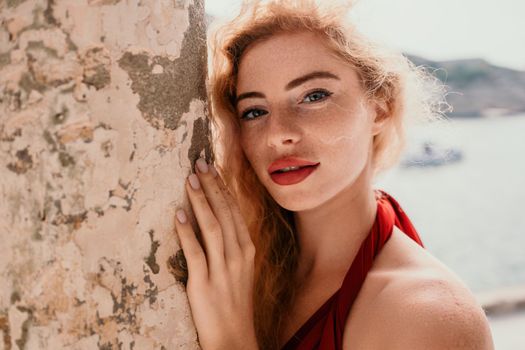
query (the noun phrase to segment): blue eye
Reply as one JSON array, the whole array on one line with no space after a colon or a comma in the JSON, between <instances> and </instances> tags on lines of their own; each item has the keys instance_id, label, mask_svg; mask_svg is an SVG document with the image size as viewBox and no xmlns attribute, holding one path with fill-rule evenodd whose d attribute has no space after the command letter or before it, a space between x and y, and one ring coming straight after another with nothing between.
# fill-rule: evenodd
<instances>
[{"instance_id":1,"label":"blue eye","mask_svg":"<svg viewBox=\"0 0 525 350\"><path fill-rule=\"evenodd\" d=\"M322 100L331 95L332 93L328 91L324 90L318 90L314 91L305 96L305 97L303 100L303 102L314 102Z\"/></svg>"},{"instance_id":2,"label":"blue eye","mask_svg":"<svg viewBox=\"0 0 525 350\"><path fill-rule=\"evenodd\" d=\"M241 119L246 120L251 120L257 118L257 117L262 115L267 114L267 112L263 110L259 109L249 109L242 113L241 118ZM250 114L254 115L251 117L249 117Z\"/></svg>"}]
</instances>

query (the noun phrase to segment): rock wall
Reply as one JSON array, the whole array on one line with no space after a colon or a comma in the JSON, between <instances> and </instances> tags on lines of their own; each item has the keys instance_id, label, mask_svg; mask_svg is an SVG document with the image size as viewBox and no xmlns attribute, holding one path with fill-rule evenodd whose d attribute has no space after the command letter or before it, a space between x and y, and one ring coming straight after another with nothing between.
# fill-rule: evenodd
<instances>
[{"instance_id":1,"label":"rock wall","mask_svg":"<svg viewBox=\"0 0 525 350\"><path fill-rule=\"evenodd\" d=\"M211 160L205 91L206 47L203 0L144 0L140 1L100 0L0 0L0 221L0 349L199 349L184 288L184 261L174 230L174 213L177 206L189 207L183 185L194 161L202 154Z\"/></svg>"}]
</instances>

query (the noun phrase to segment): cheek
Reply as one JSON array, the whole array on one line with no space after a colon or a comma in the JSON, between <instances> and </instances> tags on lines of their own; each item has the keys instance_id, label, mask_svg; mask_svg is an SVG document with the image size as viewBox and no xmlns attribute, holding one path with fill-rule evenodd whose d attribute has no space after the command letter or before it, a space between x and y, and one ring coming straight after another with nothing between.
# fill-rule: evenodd
<instances>
[{"instance_id":1,"label":"cheek","mask_svg":"<svg viewBox=\"0 0 525 350\"><path fill-rule=\"evenodd\" d=\"M344 105L336 101L316 110L310 110L309 114L319 113L320 117L308 119L314 121L308 128L310 136L309 139L315 139L317 144L332 148L336 153L343 152L349 152L353 153L358 150L366 149L372 136L370 118L365 108L359 105Z\"/></svg>"},{"instance_id":2,"label":"cheek","mask_svg":"<svg viewBox=\"0 0 525 350\"><path fill-rule=\"evenodd\" d=\"M319 130L323 131L316 134L317 138L314 144L317 145L319 153L325 162L327 172L324 173L331 179L331 183L338 183L342 186L346 186L350 182L354 180L363 170L370 158L370 146L372 141L371 130L371 124L366 113L359 113L357 111L350 113L341 113L338 119L331 123L326 123L324 127L319 126ZM332 189L331 185L326 185L327 194Z\"/></svg>"},{"instance_id":3,"label":"cheek","mask_svg":"<svg viewBox=\"0 0 525 350\"><path fill-rule=\"evenodd\" d=\"M256 169L258 168L254 166L258 163L257 155L261 153L257 149L257 145L260 143L255 140L250 132L242 130L240 134L240 144L243 152L249 163L251 164L252 168Z\"/></svg>"},{"instance_id":4,"label":"cheek","mask_svg":"<svg viewBox=\"0 0 525 350\"><path fill-rule=\"evenodd\" d=\"M251 149L250 146L251 146L247 141L248 139L247 134L241 131L240 136L240 144L243 152L248 160L250 160Z\"/></svg>"}]
</instances>

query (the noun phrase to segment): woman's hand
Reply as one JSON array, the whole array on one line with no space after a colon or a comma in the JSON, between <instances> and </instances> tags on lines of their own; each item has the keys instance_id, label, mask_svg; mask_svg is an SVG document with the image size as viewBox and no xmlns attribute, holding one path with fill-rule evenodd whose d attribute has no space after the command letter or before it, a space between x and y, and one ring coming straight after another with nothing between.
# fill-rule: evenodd
<instances>
[{"instance_id":1,"label":"woman's hand","mask_svg":"<svg viewBox=\"0 0 525 350\"><path fill-rule=\"evenodd\" d=\"M198 175L192 174L187 178L186 187L191 204L200 229L204 248L199 242L183 210L177 210L176 228L187 263L188 271L187 293L200 344L204 350L215 349L258 349L254 325L252 296L254 280L254 262L255 248L237 204L213 167L208 165L202 158L196 161L196 171Z\"/></svg>"}]
</instances>

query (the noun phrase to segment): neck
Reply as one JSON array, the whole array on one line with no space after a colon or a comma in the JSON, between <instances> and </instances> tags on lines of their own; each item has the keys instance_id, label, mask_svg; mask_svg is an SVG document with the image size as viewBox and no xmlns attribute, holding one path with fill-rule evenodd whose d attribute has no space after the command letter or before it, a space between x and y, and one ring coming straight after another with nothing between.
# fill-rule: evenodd
<instances>
[{"instance_id":1,"label":"neck","mask_svg":"<svg viewBox=\"0 0 525 350\"><path fill-rule=\"evenodd\" d=\"M294 213L294 217L300 249L297 275L299 280L307 279L312 276L334 273L339 274L346 272L354 258L361 244L368 234L374 222L376 216L377 204L371 183L371 167L367 166L353 183L321 206L311 209Z\"/></svg>"}]
</instances>

